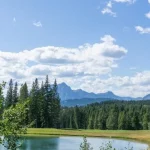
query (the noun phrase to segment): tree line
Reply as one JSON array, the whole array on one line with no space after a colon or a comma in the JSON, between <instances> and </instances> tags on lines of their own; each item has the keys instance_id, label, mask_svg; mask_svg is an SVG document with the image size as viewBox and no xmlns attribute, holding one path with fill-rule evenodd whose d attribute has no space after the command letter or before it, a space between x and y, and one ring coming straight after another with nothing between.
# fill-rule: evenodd
<instances>
[{"instance_id":1,"label":"tree line","mask_svg":"<svg viewBox=\"0 0 150 150\"><path fill-rule=\"evenodd\" d=\"M32 124L32 127L39 128L57 128L59 127L60 113L60 108L61 110L60 104L60 100L59 95L57 91L57 84L56 80L55 80L53 85L50 85L48 76L46 76L45 82L42 82L40 86L37 77L35 80L32 84L32 86L30 90L29 89L27 83L22 84L20 88L20 91L18 91L18 86L17 82L13 84L13 80L11 79L9 83L7 92L6 96L3 101L3 107L4 109L8 109L9 107L14 106L18 103L24 103L25 101L29 101L27 115L26 113L26 118L24 122L24 124Z\"/></svg>"},{"instance_id":2,"label":"tree line","mask_svg":"<svg viewBox=\"0 0 150 150\"><path fill-rule=\"evenodd\" d=\"M68 108L67 107L62 109L61 112L61 128L85 129L90 129L111 130L145 130L150 129L150 101L119 101L115 100L117 101L110 101L99 103L92 104L85 106L79 107L79 106Z\"/></svg>"},{"instance_id":3,"label":"tree line","mask_svg":"<svg viewBox=\"0 0 150 150\"><path fill-rule=\"evenodd\" d=\"M29 101L28 108L25 119L24 123L25 125L32 124L32 127L37 128L59 128L82 129L89 129L112 130L145 130L150 129L150 101L122 101L112 100L104 102L91 104L85 106L65 107L61 107L60 100L58 92L58 88L56 80L54 82L51 86L47 75L45 81L40 84L39 83L38 79L35 79L30 90L29 89L27 83L22 84L20 89L18 92L18 86L17 82L14 84L12 79L10 80L6 96L3 99L3 109L7 109L12 106L14 106L18 103L24 103L25 101ZM2 108L0 111L2 112Z\"/></svg>"}]
</instances>

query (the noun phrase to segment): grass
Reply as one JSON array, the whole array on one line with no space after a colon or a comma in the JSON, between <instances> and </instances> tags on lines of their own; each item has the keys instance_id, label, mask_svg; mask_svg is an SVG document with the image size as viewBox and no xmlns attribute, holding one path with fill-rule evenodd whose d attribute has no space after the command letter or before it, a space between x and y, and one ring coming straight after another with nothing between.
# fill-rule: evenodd
<instances>
[{"instance_id":1,"label":"grass","mask_svg":"<svg viewBox=\"0 0 150 150\"><path fill-rule=\"evenodd\" d=\"M78 136L95 137L101 137L112 138L129 139L144 142L148 144L150 144L150 130L140 130L136 131L124 130L76 130L54 129L49 129L45 128L43 129L29 128L27 131L27 136Z\"/></svg>"}]
</instances>

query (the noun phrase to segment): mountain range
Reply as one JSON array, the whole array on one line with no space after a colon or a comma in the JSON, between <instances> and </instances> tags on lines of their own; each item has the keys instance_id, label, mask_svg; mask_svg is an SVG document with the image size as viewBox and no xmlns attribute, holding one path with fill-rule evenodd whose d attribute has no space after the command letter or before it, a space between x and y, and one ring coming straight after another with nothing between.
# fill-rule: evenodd
<instances>
[{"instance_id":1,"label":"mountain range","mask_svg":"<svg viewBox=\"0 0 150 150\"><path fill-rule=\"evenodd\" d=\"M71 102L71 100L74 104L74 105L78 103L79 101L81 104L81 101L85 101L86 99L86 103L88 100L88 103L97 102L104 100L128 100L126 101L131 100L150 100L150 94L143 97L134 98L132 97L123 97L116 95L111 91L109 91L105 93L97 93L99 94L94 93L90 93L83 90L82 89L72 90L70 86L69 87L66 83L62 82L64 83L58 84L58 91L61 101L64 105L65 102L67 105L67 102ZM84 105L84 102L83 103Z\"/></svg>"}]
</instances>

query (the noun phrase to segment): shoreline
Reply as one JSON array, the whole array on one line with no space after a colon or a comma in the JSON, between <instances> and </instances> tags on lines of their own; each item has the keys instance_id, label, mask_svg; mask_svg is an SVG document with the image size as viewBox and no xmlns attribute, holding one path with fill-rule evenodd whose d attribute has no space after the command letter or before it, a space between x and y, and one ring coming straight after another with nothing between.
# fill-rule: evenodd
<instances>
[{"instance_id":1,"label":"shoreline","mask_svg":"<svg viewBox=\"0 0 150 150\"><path fill-rule=\"evenodd\" d=\"M84 137L82 136L91 137L108 138L117 139L128 140L132 140L132 141L144 143L150 145L150 130L91 130L71 129L73 130L67 129L60 129L42 128L28 128L27 130L27 134L21 136L32 137L51 137L69 136L75 136Z\"/></svg>"}]
</instances>

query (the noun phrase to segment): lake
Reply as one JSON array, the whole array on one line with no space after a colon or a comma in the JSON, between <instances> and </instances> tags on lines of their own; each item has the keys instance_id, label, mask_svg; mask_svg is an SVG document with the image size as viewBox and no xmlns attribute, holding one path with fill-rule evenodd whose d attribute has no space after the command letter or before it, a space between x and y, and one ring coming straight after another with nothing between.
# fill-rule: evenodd
<instances>
[{"instance_id":1,"label":"lake","mask_svg":"<svg viewBox=\"0 0 150 150\"><path fill-rule=\"evenodd\" d=\"M81 137L74 137L68 136L66 137L30 137L26 138L25 142L19 150L79 150L81 142L83 141L83 138ZM127 149L133 147L133 150L147 150L148 146L147 144L139 143L140 142L131 141L116 139L97 138L87 138L88 141L94 149L95 150L99 150L99 147L103 144L110 142L112 143L112 146L118 150L122 150L126 147ZM0 145L0 150L7 150L1 146Z\"/></svg>"}]
</instances>

